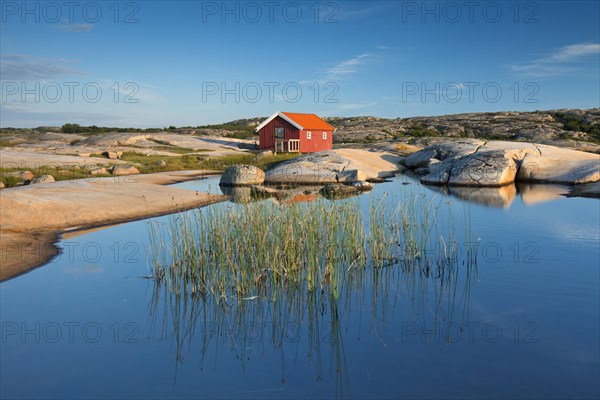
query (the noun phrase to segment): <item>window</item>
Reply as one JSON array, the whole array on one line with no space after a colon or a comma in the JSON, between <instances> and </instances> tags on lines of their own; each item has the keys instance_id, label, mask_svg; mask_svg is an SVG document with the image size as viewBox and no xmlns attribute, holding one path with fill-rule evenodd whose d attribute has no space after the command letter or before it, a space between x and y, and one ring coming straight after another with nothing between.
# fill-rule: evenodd
<instances>
[{"instance_id":1,"label":"window","mask_svg":"<svg viewBox=\"0 0 600 400\"><path fill-rule=\"evenodd\" d=\"M275 130L275 138L278 139L283 139L284 137L284 128L282 127L276 127Z\"/></svg>"},{"instance_id":2,"label":"window","mask_svg":"<svg viewBox=\"0 0 600 400\"><path fill-rule=\"evenodd\" d=\"M327 133L328 132L324 131L323 130L322 135L323 140L326 140L327 138Z\"/></svg>"},{"instance_id":3,"label":"window","mask_svg":"<svg viewBox=\"0 0 600 400\"><path fill-rule=\"evenodd\" d=\"M313 132L307 131L306 133L306 137L307 139L311 139L312 133Z\"/></svg>"}]
</instances>

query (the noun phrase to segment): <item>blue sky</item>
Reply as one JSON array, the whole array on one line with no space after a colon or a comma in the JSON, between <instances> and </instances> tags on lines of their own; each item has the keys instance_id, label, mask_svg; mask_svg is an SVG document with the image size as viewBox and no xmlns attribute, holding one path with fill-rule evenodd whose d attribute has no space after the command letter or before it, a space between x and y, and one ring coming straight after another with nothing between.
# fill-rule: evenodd
<instances>
[{"instance_id":1,"label":"blue sky","mask_svg":"<svg viewBox=\"0 0 600 400\"><path fill-rule=\"evenodd\" d=\"M272 1L242 2L76 1L71 8L63 2L2 2L1 45L2 127L31 127L72 122L87 125L152 127L198 125L266 115L279 111L312 112L325 116L372 115L382 117L403 117L485 111L600 107L600 3L596 1L466 1L316 2Z\"/></svg>"}]
</instances>

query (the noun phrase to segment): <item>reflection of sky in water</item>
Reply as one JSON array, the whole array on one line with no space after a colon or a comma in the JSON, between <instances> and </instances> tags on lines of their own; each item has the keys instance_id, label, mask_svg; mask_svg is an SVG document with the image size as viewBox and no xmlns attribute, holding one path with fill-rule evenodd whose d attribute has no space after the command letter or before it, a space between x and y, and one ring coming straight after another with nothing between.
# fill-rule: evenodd
<instances>
[{"instance_id":1,"label":"reflection of sky in water","mask_svg":"<svg viewBox=\"0 0 600 400\"><path fill-rule=\"evenodd\" d=\"M451 201L452 214L460 232L466 215L471 215L471 232L480 239L477 268L468 280L461 265L455 284L436 297L443 282L404 273L398 268L386 268L359 281L346 300L335 307L324 297L322 309L312 315L305 301L286 303L290 309L278 309L275 303L262 299L239 303L231 301L223 315L215 304L202 310L199 318L217 325L226 321L232 330L214 331L215 326L198 326L186 345L178 344L172 325L162 334L162 313L151 314L154 281L143 278L152 272L145 254L148 243L147 221L137 221L63 239L61 256L41 268L2 284L0 294L3 330L22 325L78 322L74 340L70 342L65 327L62 338L53 344L43 338L36 344L34 334L4 336L0 358L2 398L19 394L29 397L44 393L51 397L97 397L108 394L130 397L378 397L463 397L467 390L474 397L597 397L599 365L599 315L600 209L598 200L548 196L535 187L535 199L548 198L552 200L532 204L516 194L507 208L468 202L453 194L447 197L437 188L425 188L409 178L401 177L394 182L375 186L374 197L386 192L391 203L403 198L402 192L424 193L441 207L440 225L447 223L446 202ZM298 340L273 343L264 324L286 317L299 325ZM435 315L439 315L439 328L458 326L465 330L454 344L422 331L436 323ZM231 325L251 317L260 327L260 340L244 342ZM186 182L175 186L220 194L217 176L201 182ZM87 342L80 331L87 322L101 326L102 336L96 343ZM333 313L340 313L339 341L331 343ZM317 316L320 326L316 339L308 325L308 315ZM157 310L172 309L172 297L162 295ZM358 198L363 208L369 205L371 193ZM502 333L496 342L488 339L499 327ZM177 347L183 347L181 363L175 363ZM492 191L486 191L481 198L498 200ZM195 326L190 320L181 319L182 327ZM152 220L168 222L173 217L163 216Z\"/></svg>"}]
</instances>

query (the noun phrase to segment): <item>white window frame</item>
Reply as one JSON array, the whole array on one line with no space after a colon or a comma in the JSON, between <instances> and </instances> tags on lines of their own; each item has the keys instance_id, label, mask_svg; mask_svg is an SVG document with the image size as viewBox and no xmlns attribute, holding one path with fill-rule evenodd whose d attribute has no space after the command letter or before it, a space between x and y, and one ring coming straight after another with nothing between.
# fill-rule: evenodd
<instances>
[{"instance_id":1,"label":"white window frame","mask_svg":"<svg viewBox=\"0 0 600 400\"><path fill-rule=\"evenodd\" d=\"M327 133L328 132L324 131L323 130L322 135L323 140L327 140Z\"/></svg>"},{"instance_id":2,"label":"white window frame","mask_svg":"<svg viewBox=\"0 0 600 400\"><path fill-rule=\"evenodd\" d=\"M312 136L312 132L310 131L308 131L307 130L306 135L307 140L311 140Z\"/></svg>"}]
</instances>

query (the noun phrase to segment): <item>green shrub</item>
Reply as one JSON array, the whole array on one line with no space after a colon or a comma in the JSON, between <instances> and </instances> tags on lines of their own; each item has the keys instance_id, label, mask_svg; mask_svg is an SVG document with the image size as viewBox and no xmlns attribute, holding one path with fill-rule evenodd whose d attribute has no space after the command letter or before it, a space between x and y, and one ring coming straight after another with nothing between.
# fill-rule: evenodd
<instances>
[{"instance_id":1,"label":"green shrub","mask_svg":"<svg viewBox=\"0 0 600 400\"><path fill-rule=\"evenodd\" d=\"M587 133L592 140L596 141L600 141L600 127L598 124L594 124L588 121L583 118L573 114L565 112L554 112L550 113L554 119L563 124L563 129L569 131L582 132Z\"/></svg>"}]
</instances>

